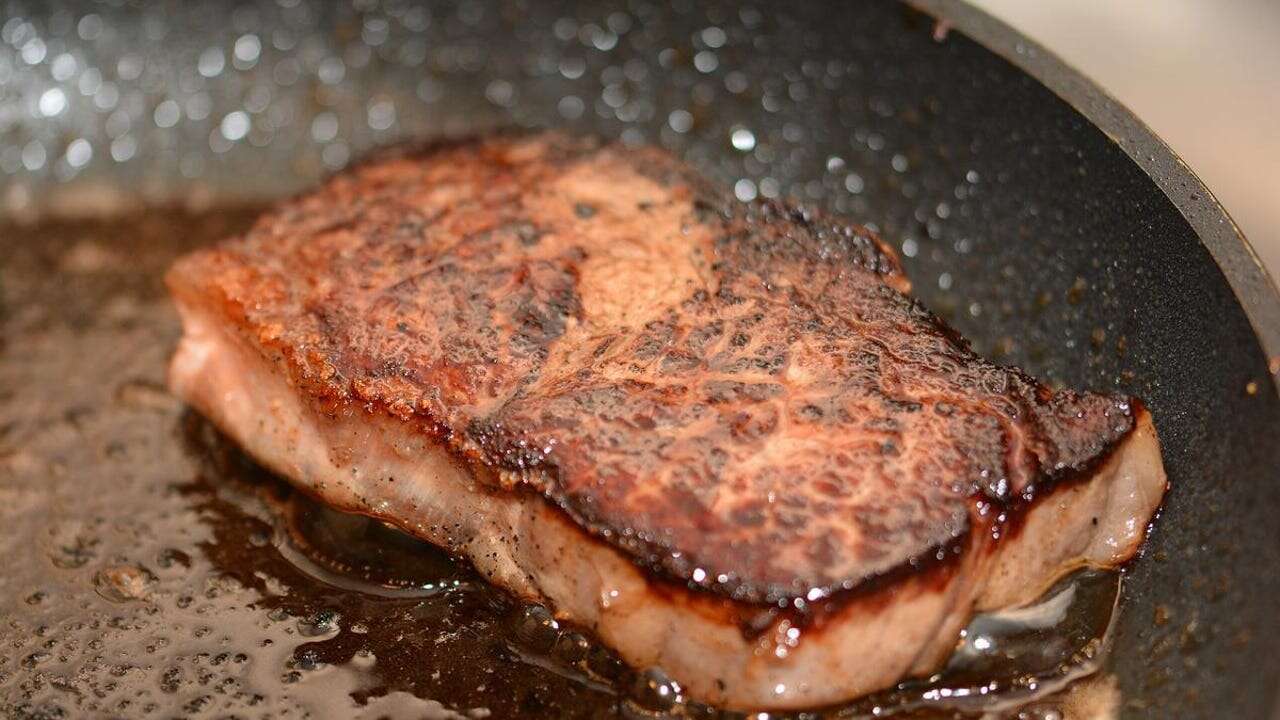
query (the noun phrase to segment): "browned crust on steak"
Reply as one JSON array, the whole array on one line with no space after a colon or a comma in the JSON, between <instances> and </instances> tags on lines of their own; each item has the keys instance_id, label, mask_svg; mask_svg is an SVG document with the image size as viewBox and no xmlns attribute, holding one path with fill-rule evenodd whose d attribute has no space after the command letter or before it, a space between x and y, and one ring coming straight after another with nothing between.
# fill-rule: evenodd
<instances>
[{"instance_id":1,"label":"browned crust on steak","mask_svg":"<svg viewBox=\"0 0 1280 720\"><path fill-rule=\"evenodd\" d=\"M1093 466L1133 428L1133 398L1051 390L1018 371L993 365L913 299L892 251L865 229L776 201L741 204L663 152L548 134L462 141L370 160L266 214L247 235L180 260L173 277L221 300L228 318L299 387L334 413L353 406L381 408L433 435L497 490L538 493L562 508L577 525L665 577L738 601L792 603L864 586L899 569L919 566L973 532L1000 528L988 519L1034 500L1042 489Z\"/></svg>"}]
</instances>

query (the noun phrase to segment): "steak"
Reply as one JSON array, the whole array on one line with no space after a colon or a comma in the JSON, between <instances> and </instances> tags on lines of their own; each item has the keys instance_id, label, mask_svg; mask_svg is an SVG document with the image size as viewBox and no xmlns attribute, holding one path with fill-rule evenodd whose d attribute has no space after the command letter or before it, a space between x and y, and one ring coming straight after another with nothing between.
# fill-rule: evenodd
<instances>
[{"instance_id":1,"label":"steak","mask_svg":"<svg viewBox=\"0 0 1280 720\"><path fill-rule=\"evenodd\" d=\"M166 277L185 326L169 375L172 388L263 464L335 506L379 518L464 557L491 581L592 631L634 667L662 666L695 699L736 708L787 709L838 702L935 669L945 660L973 612L1028 602L1064 573L1083 565L1114 567L1134 556L1167 486L1150 414L1135 397L1051 390L1019 371L991 364L908 294L910 286L893 252L869 230L771 199L742 204L663 151L553 134L491 136L378 155L267 212L247 234L182 258Z\"/></svg>"}]
</instances>

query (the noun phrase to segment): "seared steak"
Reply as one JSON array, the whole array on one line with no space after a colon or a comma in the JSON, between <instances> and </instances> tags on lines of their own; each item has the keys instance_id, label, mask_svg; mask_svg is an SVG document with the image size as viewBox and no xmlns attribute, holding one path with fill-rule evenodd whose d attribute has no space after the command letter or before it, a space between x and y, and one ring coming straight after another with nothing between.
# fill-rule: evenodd
<instances>
[{"instance_id":1,"label":"seared steak","mask_svg":"<svg viewBox=\"0 0 1280 720\"><path fill-rule=\"evenodd\" d=\"M839 701L936 668L975 609L1022 603L1080 563L1114 566L1134 555L1166 484L1151 417L1134 397L1050 390L1019 371L983 361L959 336L906 294L910 287L892 251L866 229L774 201L741 204L665 153L549 134L463 141L374 158L266 214L247 235L182 258L167 277L186 329L171 368L172 388L266 465L337 506L382 518L465 557L490 579L590 629L635 666L661 665L697 699L742 708L795 708Z\"/></svg>"}]
</instances>

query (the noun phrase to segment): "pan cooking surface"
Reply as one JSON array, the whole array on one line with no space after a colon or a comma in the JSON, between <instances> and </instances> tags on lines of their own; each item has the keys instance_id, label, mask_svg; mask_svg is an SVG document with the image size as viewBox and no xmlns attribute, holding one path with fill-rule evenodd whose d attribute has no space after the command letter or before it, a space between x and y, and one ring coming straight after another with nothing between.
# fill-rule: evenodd
<instances>
[{"instance_id":1,"label":"pan cooking surface","mask_svg":"<svg viewBox=\"0 0 1280 720\"><path fill-rule=\"evenodd\" d=\"M1061 383L1138 393L1154 411L1174 489L1146 554L1131 572L1111 665L1127 717L1260 717L1271 708L1273 679L1280 670L1275 481L1280 461L1280 412L1265 358L1223 278L1176 209L1113 143L1041 86L953 31L937 41L931 20L896 6L790 7L786 16L713 4L662 9L645 4L434 5L424 20L391 7L356 11L264 2L237 11L97 9L98 22L55 7L29 15L31 30L6 22L1 71L30 98L62 86L65 107L49 116L10 118L0 168L6 202L29 208L55 186L84 194L91 185L254 196L299 188L375 142L510 124L579 127L626 140L662 143L736 189L740 196L789 194L875 225L899 248L921 298L970 337L981 352ZM189 713L296 716L316 700L339 715L380 690L352 646L349 603L379 603L420 620L367 629L397 631L373 663L411 673L425 697L448 697L449 709L394 694L384 712L589 714L610 693L519 656L507 657L471 637L496 637L521 615L450 566L439 568L437 595L361 599L324 589L275 551L271 519L252 483L235 482L214 441L162 391L162 366L176 339L176 323L156 281L167 262L185 248L221 237L252 219L249 209L192 216L159 210L118 223L91 221L0 227L7 254L0 268L0 544L11 563L0 576L0 704L9 714L78 713L91 702L125 716L183 708ZM91 67L117 91L114 104L81 90ZM91 143L90 160L70 149L74 138ZM426 642L449 653L414 652ZM183 110L171 124L167 99ZM451 659L427 669L427 657Z\"/></svg>"}]
</instances>

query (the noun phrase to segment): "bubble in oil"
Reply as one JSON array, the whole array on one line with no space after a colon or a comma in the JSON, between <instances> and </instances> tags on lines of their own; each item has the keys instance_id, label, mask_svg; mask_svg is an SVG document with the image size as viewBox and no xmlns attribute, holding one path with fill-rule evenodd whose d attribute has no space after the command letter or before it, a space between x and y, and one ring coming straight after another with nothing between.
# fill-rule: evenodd
<instances>
[{"instance_id":1,"label":"bubble in oil","mask_svg":"<svg viewBox=\"0 0 1280 720\"><path fill-rule=\"evenodd\" d=\"M632 699L642 707L653 710L661 711L670 710L682 701L682 690L679 684L659 668L648 668L637 675L632 690Z\"/></svg>"},{"instance_id":2,"label":"bubble in oil","mask_svg":"<svg viewBox=\"0 0 1280 720\"><path fill-rule=\"evenodd\" d=\"M517 621L515 632L516 638L532 650L539 652L549 651L554 645L558 637L560 626L551 613L545 606L535 604L527 606L520 614Z\"/></svg>"},{"instance_id":3,"label":"bubble in oil","mask_svg":"<svg viewBox=\"0 0 1280 720\"><path fill-rule=\"evenodd\" d=\"M552 653L556 659L570 665L579 665L585 661L591 649L591 642L582 634L575 631L568 631L561 634L556 640L552 648Z\"/></svg>"},{"instance_id":4,"label":"bubble in oil","mask_svg":"<svg viewBox=\"0 0 1280 720\"><path fill-rule=\"evenodd\" d=\"M335 635L342 630L339 623L341 615L332 609L324 609L314 613L307 617L299 620L296 625L298 633L304 637L310 638L327 637Z\"/></svg>"},{"instance_id":5,"label":"bubble in oil","mask_svg":"<svg viewBox=\"0 0 1280 720\"><path fill-rule=\"evenodd\" d=\"M94 577L95 591L103 598L116 603L123 603L147 598L156 579L153 573L144 567L132 565L113 565L98 571Z\"/></svg>"}]
</instances>

